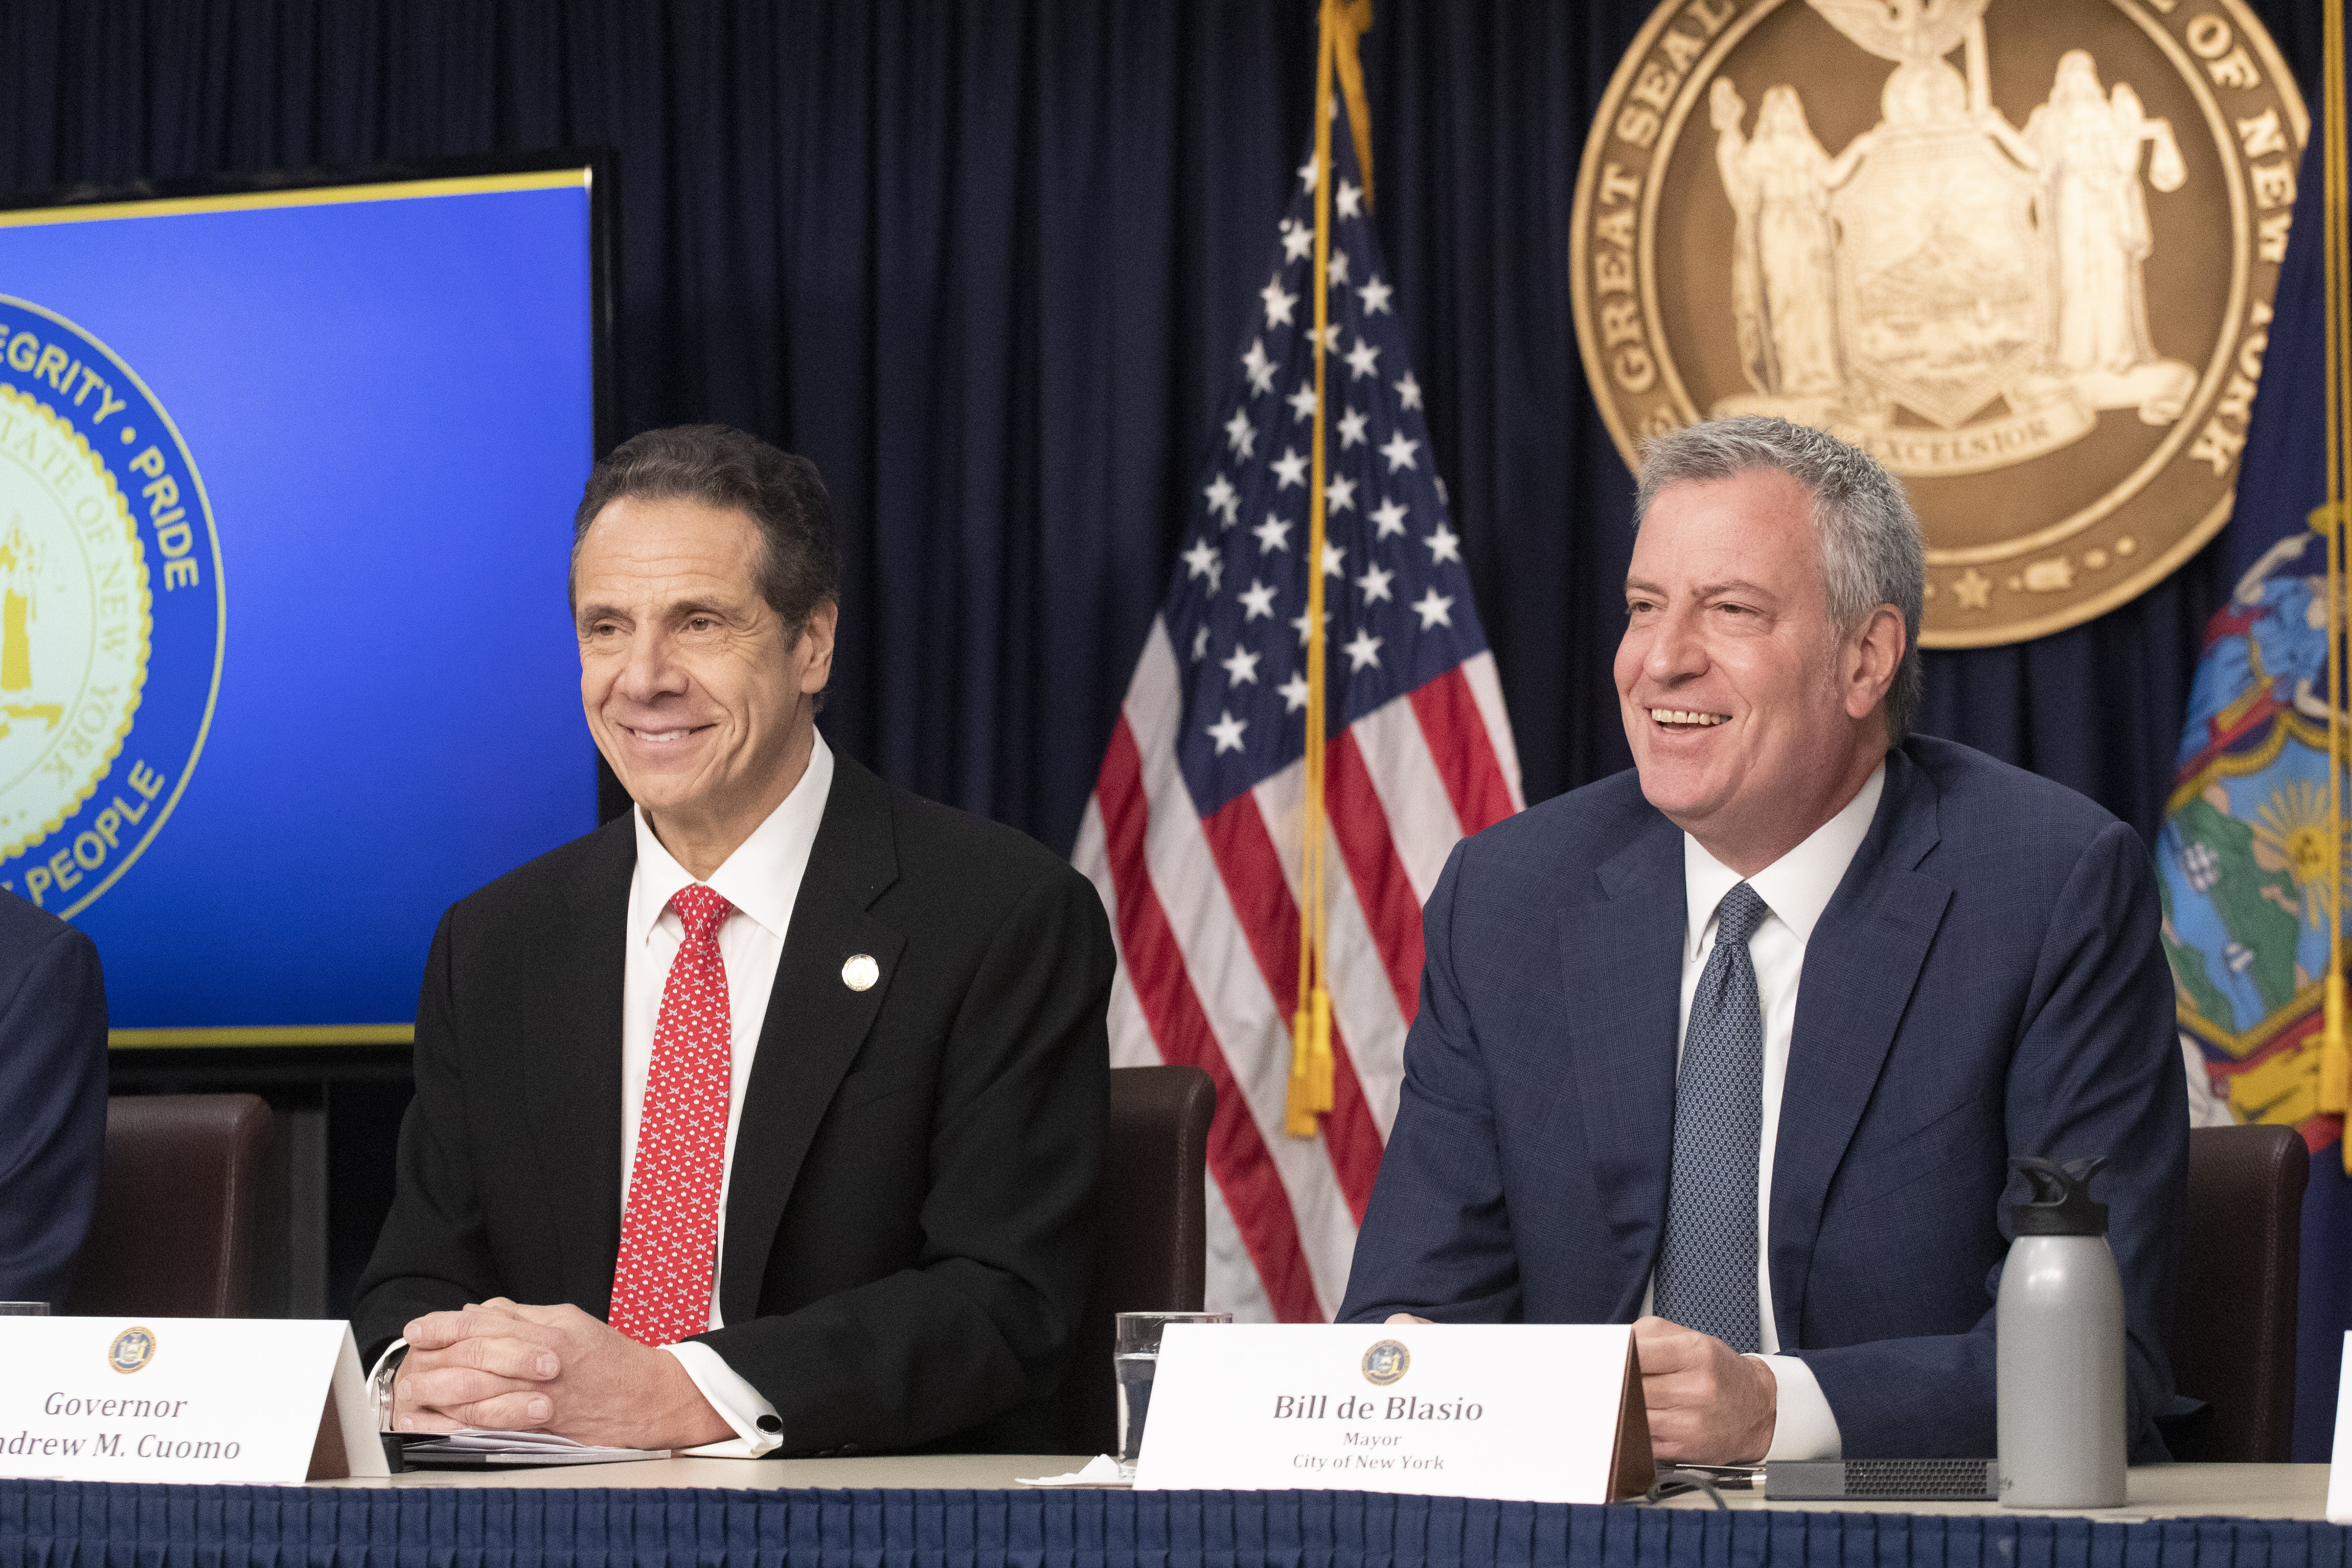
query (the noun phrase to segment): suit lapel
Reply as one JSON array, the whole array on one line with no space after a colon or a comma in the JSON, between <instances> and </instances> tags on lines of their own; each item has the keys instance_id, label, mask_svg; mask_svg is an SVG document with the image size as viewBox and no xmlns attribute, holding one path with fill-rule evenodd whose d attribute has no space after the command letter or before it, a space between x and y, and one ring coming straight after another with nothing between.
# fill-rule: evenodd
<instances>
[{"instance_id":1,"label":"suit lapel","mask_svg":"<svg viewBox=\"0 0 2352 1568\"><path fill-rule=\"evenodd\" d=\"M1595 873L1589 898L1559 911L1563 991L1573 1045L1569 1053L1606 1224L1623 1268L1617 1316L1626 1318L1639 1306L1662 1227L1672 1142L1682 944L1686 934L1682 834L1661 816Z\"/></svg>"},{"instance_id":2,"label":"suit lapel","mask_svg":"<svg viewBox=\"0 0 2352 1568\"><path fill-rule=\"evenodd\" d=\"M835 779L793 910L746 1091L730 1171L720 1292L723 1318L731 1324L755 1317L771 1250L797 1173L838 1086L861 1047L894 977L905 939L866 911L898 875L891 807L887 785L854 761L836 752ZM843 979L844 962L860 952L876 960L881 978L866 991L853 991Z\"/></svg>"},{"instance_id":3,"label":"suit lapel","mask_svg":"<svg viewBox=\"0 0 2352 1568\"><path fill-rule=\"evenodd\" d=\"M626 816L599 830L584 864L564 886L561 922L546 942L551 960L545 990L537 1000L542 1022L525 1037L527 1102L554 1231L561 1237L568 1299L602 1316L610 1301L620 1229L621 1042L627 903L635 858L634 822Z\"/></svg>"},{"instance_id":4,"label":"suit lapel","mask_svg":"<svg viewBox=\"0 0 2352 1568\"><path fill-rule=\"evenodd\" d=\"M1947 884L1914 869L1938 841L1937 793L1931 781L1898 750L1888 752L1885 792L1874 824L1808 941L1777 1130L1770 1208L1770 1273L1776 1320L1784 1348L1799 1345L1806 1280L1830 1184L1872 1095L1952 891Z\"/></svg>"}]
</instances>

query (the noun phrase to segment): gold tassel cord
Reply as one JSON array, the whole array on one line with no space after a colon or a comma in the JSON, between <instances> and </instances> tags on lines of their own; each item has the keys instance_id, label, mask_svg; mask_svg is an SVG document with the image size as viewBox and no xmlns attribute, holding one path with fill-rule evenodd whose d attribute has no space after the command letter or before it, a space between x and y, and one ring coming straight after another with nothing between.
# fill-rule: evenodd
<instances>
[{"instance_id":1,"label":"gold tassel cord","mask_svg":"<svg viewBox=\"0 0 2352 1568\"><path fill-rule=\"evenodd\" d=\"M2341 654L2343 631L2342 526L2340 509L2324 506L2311 514L2310 526L2323 533L2326 548L2326 615L2328 640L2330 880L2325 903L2330 964L2324 983L2317 1110L2343 1116L2352 1097L2352 1054L2347 1052L2345 1032L2346 984L2342 969L2341 925L2344 882L2342 802L2344 670ZM2352 1171L2352 1154L2347 1154L2347 1171Z\"/></svg>"},{"instance_id":2,"label":"gold tassel cord","mask_svg":"<svg viewBox=\"0 0 2352 1568\"><path fill-rule=\"evenodd\" d=\"M1307 1140L1319 1135L1321 1116L1332 1110L1335 1069L1327 962L1328 898L1326 782L1328 699L1324 554L1327 539L1327 362L1329 320L1329 266L1333 163L1331 131L1335 89L1345 96L1357 157L1370 201L1370 164L1369 114L1358 45L1372 21L1371 0L1320 0L1316 94L1313 352L1316 417L1312 439L1307 551L1306 737L1301 829L1299 963L1285 1121L1287 1134Z\"/></svg>"},{"instance_id":3,"label":"gold tassel cord","mask_svg":"<svg viewBox=\"0 0 2352 1568\"><path fill-rule=\"evenodd\" d=\"M2325 981L2318 1090L2319 1110L2340 1116L2352 1110L2352 1041L2348 1041L2343 932L2347 669L2345 584L2347 508L2346 463L2352 455L2352 321L2346 320L2347 299L2352 296L2352 258L2347 251L2347 199L2344 0L2326 0L2323 8L2323 312L2325 323L2326 476L2323 503L2309 521L2326 541L2326 625L2328 640L2330 881L2326 900L2329 963ZM2352 1138L2338 1138L2347 1173L2352 1173Z\"/></svg>"},{"instance_id":4,"label":"gold tassel cord","mask_svg":"<svg viewBox=\"0 0 2352 1568\"><path fill-rule=\"evenodd\" d=\"M1315 115L1315 226L1311 276L1315 403L1307 554L1306 639L1307 664L1301 852L1298 1000L1294 1017L1292 1064L1286 1106L1286 1131L1292 1137L1314 1138L1330 1099L1329 1009L1324 966L1325 735L1327 705L1324 571L1327 460L1326 421L1327 335L1329 310L1328 270L1331 202L1331 109L1336 46L1332 0L1323 0L1319 33Z\"/></svg>"}]
</instances>

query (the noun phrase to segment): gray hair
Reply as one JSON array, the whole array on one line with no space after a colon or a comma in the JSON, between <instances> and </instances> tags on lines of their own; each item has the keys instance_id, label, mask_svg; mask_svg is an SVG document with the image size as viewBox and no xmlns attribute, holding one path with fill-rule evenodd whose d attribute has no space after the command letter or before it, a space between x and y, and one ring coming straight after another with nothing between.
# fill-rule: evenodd
<instances>
[{"instance_id":1,"label":"gray hair","mask_svg":"<svg viewBox=\"0 0 2352 1568\"><path fill-rule=\"evenodd\" d=\"M1842 640L1853 637L1874 608L1891 604L1904 617L1905 653L1883 703L1890 743L1899 745L1908 734L1921 700L1925 675L1918 647L1925 583L1925 542L1920 524L1898 480L1866 452L1824 432L1769 416L1743 416L1695 424L1650 441L1643 448L1635 511L1637 530L1660 492L1675 484L1720 480L1758 469L1773 469L1792 477L1812 495L1831 620Z\"/></svg>"}]
</instances>

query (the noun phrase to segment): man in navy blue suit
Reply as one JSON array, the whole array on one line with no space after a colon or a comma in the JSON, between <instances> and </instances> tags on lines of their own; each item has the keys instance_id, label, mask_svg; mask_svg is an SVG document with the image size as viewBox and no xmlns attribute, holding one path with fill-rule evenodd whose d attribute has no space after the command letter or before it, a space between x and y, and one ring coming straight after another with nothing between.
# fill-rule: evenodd
<instances>
[{"instance_id":1,"label":"man in navy blue suit","mask_svg":"<svg viewBox=\"0 0 2352 1568\"><path fill-rule=\"evenodd\" d=\"M104 1144L107 1094L107 1013L103 981L96 948L84 933L19 899L0 893L0 1300L43 1301L60 1310L93 1211Z\"/></svg>"},{"instance_id":2,"label":"man in navy blue suit","mask_svg":"<svg viewBox=\"0 0 2352 1568\"><path fill-rule=\"evenodd\" d=\"M1615 682L1636 768L1535 807L1458 846L1425 907L1425 969L1397 1121L1359 1240L1343 1320L1633 1321L1652 1434L1661 1458L1696 1461L1995 1454L1994 1297L2008 1243L2011 1156L2108 1157L2099 1185L2126 1292L2131 1457L2164 1458L2153 1418L2171 1399L2162 1327L2169 1312L2186 1180L2186 1092L2147 852L2128 827L2066 789L1952 743L1906 733L1918 700L1924 542L1899 485L1866 455L1814 429L1748 416L1678 431L1646 452Z\"/></svg>"}]
</instances>

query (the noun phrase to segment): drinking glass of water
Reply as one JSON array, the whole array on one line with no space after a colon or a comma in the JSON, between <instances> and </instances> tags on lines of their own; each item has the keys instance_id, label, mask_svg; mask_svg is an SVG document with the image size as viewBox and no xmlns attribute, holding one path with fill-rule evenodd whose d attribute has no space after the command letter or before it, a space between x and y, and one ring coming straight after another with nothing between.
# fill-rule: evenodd
<instances>
[{"instance_id":1,"label":"drinking glass of water","mask_svg":"<svg viewBox=\"0 0 2352 1568\"><path fill-rule=\"evenodd\" d=\"M1115 1369L1117 1378L1119 1443L1118 1461L1130 1471L1138 1458L1147 1416L1162 1331L1169 1323L1231 1323L1231 1312L1123 1312L1116 1315Z\"/></svg>"}]
</instances>

